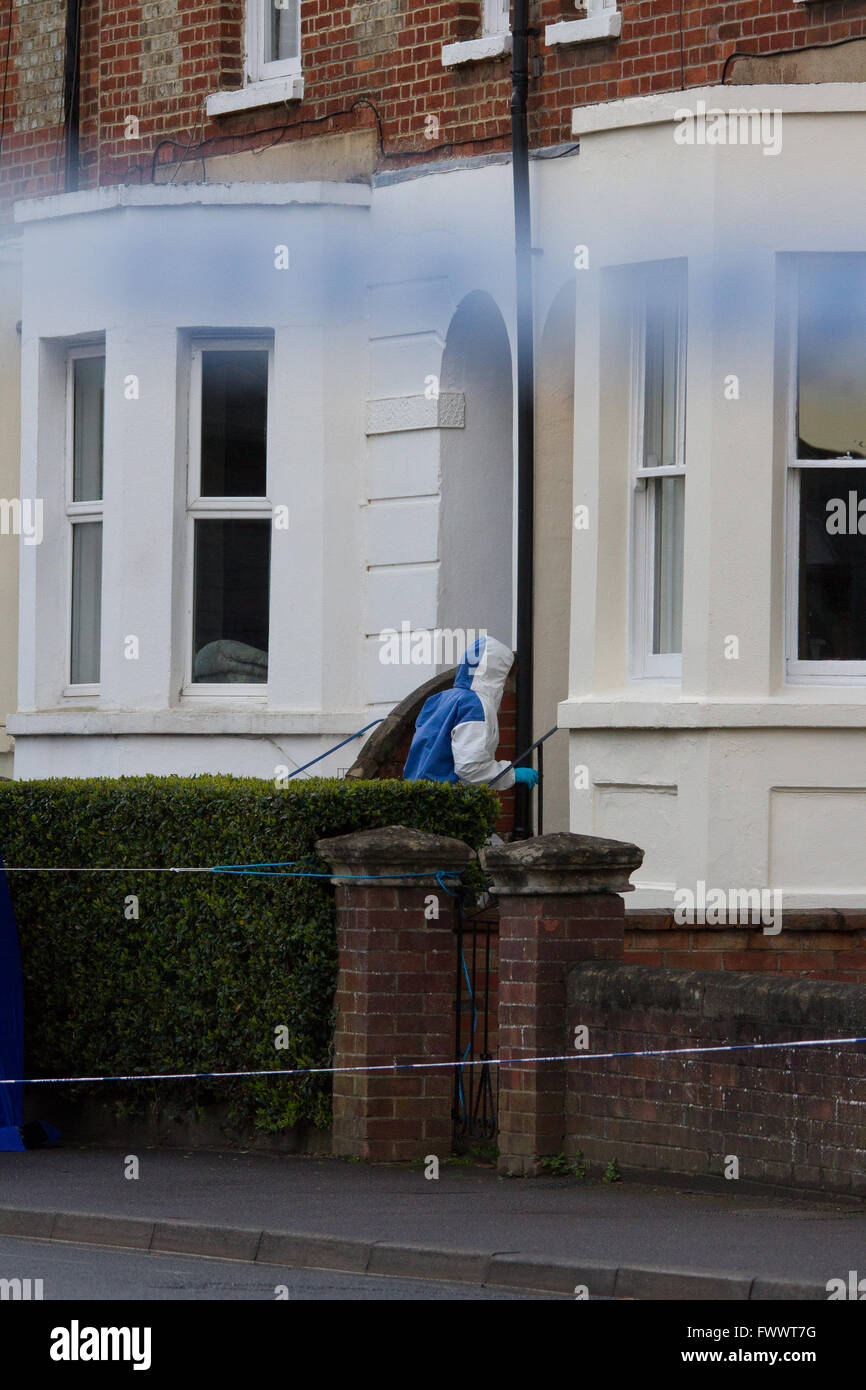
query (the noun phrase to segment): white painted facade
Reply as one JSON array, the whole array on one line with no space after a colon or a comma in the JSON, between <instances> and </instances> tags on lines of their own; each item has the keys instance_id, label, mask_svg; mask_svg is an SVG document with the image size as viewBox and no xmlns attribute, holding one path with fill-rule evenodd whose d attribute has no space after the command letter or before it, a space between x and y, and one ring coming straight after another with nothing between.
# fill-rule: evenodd
<instances>
[{"instance_id":1,"label":"white painted facade","mask_svg":"<svg viewBox=\"0 0 866 1390\"><path fill-rule=\"evenodd\" d=\"M11 718L17 776L223 771L262 776L302 763L383 713L431 673L427 666L383 666L381 635L389 629L480 628L513 641L513 246L510 163L497 157L349 183L182 185L70 195L19 205L25 259L21 491L46 498L44 544L21 552L18 713ZM800 254L864 252L866 186L857 178L866 104L858 84L724 88L615 102L574 113L580 151L532 161L538 402L536 728L567 728L547 746L545 825L633 840L647 851L629 907L670 907L676 887L781 889L786 907L862 906L866 887L861 848L866 830L866 674L796 675L785 647L790 581L788 451L792 427L791 268ZM268 499L291 510L289 531L273 534L268 688L197 693L184 683L190 642L186 419L189 345L201 332L273 334ZM637 662L634 633L641 592L636 560L634 273L657 262L676 262L684 274L682 658ZM68 690L69 551L63 505L63 360L69 346L105 334L106 370L102 676L97 694ZM783 112L781 150L677 144L677 113L697 104ZM354 761L357 742L320 765L331 775ZM274 247L290 247L290 270L274 269ZM140 636L139 660L124 659L126 635ZM123 398L127 374L140 377L139 400ZM587 528L573 529L571 508L587 507ZM725 399L724 382L737 375L739 399Z\"/></svg>"},{"instance_id":2,"label":"white painted facade","mask_svg":"<svg viewBox=\"0 0 866 1390\"><path fill-rule=\"evenodd\" d=\"M574 136L579 137L580 241L590 247L590 269L578 273L575 399L575 505L587 505L592 524L573 535L570 689L558 721L571 730L571 769L586 768L571 789L571 828L637 841L647 852L629 907L670 907L675 887L770 887L782 892L785 907L862 907L866 896L866 695L863 674L811 664L810 676L797 675L790 611L797 528L787 476L796 432L796 366L790 278L798 255L866 253L866 187L856 175L866 116L861 85L727 87L618 102L574 112ZM640 589L634 547L633 419L637 405L625 267L679 258L687 278L685 482L681 676L637 677L630 659L630 620ZM685 145L674 137L684 108L695 111L702 100L709 108L781 111L782 149L767 155L756 145ZM725 396L731 373L739 380L739 399Z\"/></svg>"},{"instance_id":3,"label":"white painted facade","mask_svg":"<svg viewBox=\"0 0 866 1390\"><path fill-rule=\"evenodd\" d=\"M24 248L21 487L45 498L44 542L21 555L18 712L11 716L16 777L224 772L269 777L311 759L382 714L435 671L435 665L383 665L381 633L389 629L484 628L510 640L512 599L511 352L506 320L513 291L507 227L511 192L508 166L451 174L459 218L443 226L440 178L414 179L376 189L357 183L182 185L112 188L21 203L16 211ZM195 686L191 670L192 488L187 487L195 404L191 383L196 343L231 341L244 333L272 345L268 411L268 488L257 508L288 508L290 525L272 532L267 685ZM101 664L99 684L70 686L70 556L68 355L95 347L105 353ZM354 762L359 742L321 762L317 770L331 775ZM280 247L288 249L288 269L277 269Z\"/></svg>"}]
</instances>

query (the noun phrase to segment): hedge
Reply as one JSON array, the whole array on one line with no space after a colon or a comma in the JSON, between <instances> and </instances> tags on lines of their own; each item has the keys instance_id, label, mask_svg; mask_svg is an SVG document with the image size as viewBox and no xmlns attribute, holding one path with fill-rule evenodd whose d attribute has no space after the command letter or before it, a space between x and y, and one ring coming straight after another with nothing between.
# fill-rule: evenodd
<instances>
[{"instance_id":1,"label":"hedge","mask_svg":"<svg viewBox=\"0 0 866 1390\"><path fill-rule=\"evenodd\" d=\"M499 801L488 788L457 788L438 783L312 778L277 789L272 782L226 776L0 781L0 852L9 867L123 867L124 873L8 875L19 932L24 980L26 1076L104 1075L245 1070L330 1064L336 965L333 890L326 879L139 872L151 868L304 860L300 868L328 872L313 850L318 838L400 823L459 838L478 849L495 825ZM331 1120L328 1078L308 1077L294 1080L111 1084L111 1096L120 1113L139 1114L147 1107L187 1109L227 1101L233 1123L271 1133L304 1120L323 1126ZM106 1086L74 1088L72 1093L105 1096ZM276 1049L277 1027L288 1028L287 1046Z\"/></svg>"}]
</instances>

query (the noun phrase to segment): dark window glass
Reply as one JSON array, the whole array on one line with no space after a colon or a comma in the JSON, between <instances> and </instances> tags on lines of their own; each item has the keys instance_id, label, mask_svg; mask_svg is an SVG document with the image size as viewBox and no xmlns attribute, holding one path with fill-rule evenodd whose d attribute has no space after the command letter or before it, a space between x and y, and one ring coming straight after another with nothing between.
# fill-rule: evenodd
<instances>
[{"instance_id":1,"label":"dark window glass","mask_svg":"<svg viewBox=\"0 0 866 1390\"><path fill-rule=\"evenodd\" d=\"M866 659L866 468L820 469L802 469L801 478L800 520L799 618L798 659L816 661L858 661Z\"/></svg>"},{"instance_id":2,"label":"dark window glass","mask_svg":"<svg viewBox=\"0 0 866 1390\"><path fill-rule=\"evenodd\" d=\"M71 637L71 661L70 684L97 684L100 679L101 601L102 591L102 522L78 522L73 525Z\"/></svg>"},{"instance_id":3,"label":"dark window glass","mask_svg":"<svg viewBox=\"0 0 866 1390\"><path fill-rule=\"evenodd\" d=\"M265 496L267 491L266 472L267 435L268 355L266 350L235 351L205 350L202 356L201 493L203 497Z\"/></svg>"},{"instance_id":4,"label":"dark window glass","mask_svg":"<svg viewBox=\"0 0 866 1390\"><path fill-rule=\"evenodd\" d=\"M267 682L269 609L270 520L239 519L195 521L193 676L194 682L239 683L262 683Z\"/></svg>"}]
</instances>

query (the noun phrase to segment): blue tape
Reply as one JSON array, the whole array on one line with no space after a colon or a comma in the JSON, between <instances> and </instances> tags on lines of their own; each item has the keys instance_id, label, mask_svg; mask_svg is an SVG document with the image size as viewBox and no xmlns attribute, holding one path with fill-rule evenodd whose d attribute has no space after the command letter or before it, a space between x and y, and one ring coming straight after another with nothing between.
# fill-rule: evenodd
<instances>
[{"instance_id":1,"label":"blue tape","mask_svg":"<svg viewBox=\"0 0 866 1390\"><path fill-rule=\"evenodd\" d=\"M463 1061L451 1060L439 1062L396 1063L365 1066L250 1070L226 1072L142 1074L99 1076L0 1079L0 1085L63 1084L87 1084L105 1082L211 1079L233 1079L253 1077L277 1077L412 1070L428 1068L463 1067ZM674 1056L805 1047L837 1046L866 1043L866 1037L857 1037L800 1040L777 1042L597 1053L573 1053L558 1055L490 1059L485 1066L527 1066L537 1064L658 1056Z\"/></svg>"}]
</instances>

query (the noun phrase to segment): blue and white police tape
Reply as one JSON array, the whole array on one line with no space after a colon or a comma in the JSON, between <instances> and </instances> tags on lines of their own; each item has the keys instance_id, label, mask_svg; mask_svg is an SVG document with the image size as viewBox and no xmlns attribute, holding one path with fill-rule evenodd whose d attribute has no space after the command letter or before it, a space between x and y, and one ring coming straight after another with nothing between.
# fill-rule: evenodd
<instances>
[{"instance_id":1,"label":"blue and white police tape","mask_svg":"<svg viewBox=\"0 0 866 1390\"><path fill-rule=\"evenodd\" d=\"M406 1062L398 1063L395 1059L393 1063L346 1067L314 1067L283 1069L262 1069L241 1071L134 1074L110 1076L80 1076L0 1079L0 1085L63 1084L173 1080L216 1079L236 1079L254 1077L282 1077L399 1071L408 1070L463 1067L463 1060ZM777 1049L852 1045L866 1043L866 1037L854 1036L839 1038L796 1040L690 1047L674 1049L656 1049L614 1052L582 1053L490 1059L476 1065L507 1067L512 1066L522 1067L551 1063L632 1058L698 1055Z\"/></svg>"}]
</instances>

